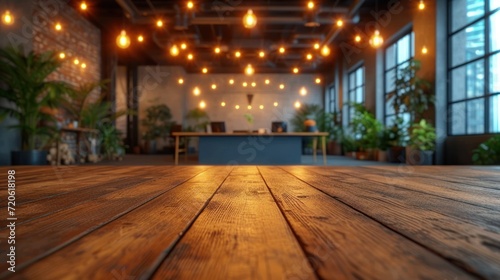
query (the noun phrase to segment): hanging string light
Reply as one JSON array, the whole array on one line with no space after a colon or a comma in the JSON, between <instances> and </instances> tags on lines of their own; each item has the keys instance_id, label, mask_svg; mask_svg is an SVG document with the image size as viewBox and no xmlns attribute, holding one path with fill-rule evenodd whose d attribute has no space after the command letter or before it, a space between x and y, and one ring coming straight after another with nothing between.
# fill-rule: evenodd
<instances>
[{"instance_id":1,"label":"hanging string light","mask_svg":"<svg viewBox=\"0 0 500 280\"><path fill-rule=\"evenodd\" d=\"M245 69L245 74L248 75L253 75L254 73L254 69L251 64L248 64L246 68Z\"/></svg>"},{"instance_id":2,"label":"hanging string light","mask_svg":"<svg viewBox=\"0 0 500 280\"><path fill-rule=\"evenodd\" d=\"M380 47L383 43L383 38L380 34L379 30L377 28L374 33L372 37L370 38L369 42L372 47L376 48Z\"/></svg>"},{"instance_id":3,"label":"hanging string light","mask_svg":"<svg viewBox=\"0 0 500 280\"><path fill-rule=\"evenodd\" d=\"M330 49L329 47L325 45L321 50L321 54L326 57L327 56L330 54Z\"/></svg>"},{"instance_id":4,"label":"hanging string light","mask_svg":"<svg viewBox=\"0 0 500 280\"><path fill-rule=\"evenodd\" d=\"M243 25L247 28L251 28L255 27L257 23L257 19L255 15L254 15L252 10L250 9L249 9L243 18Z\"/></svg>"},{"instance_id":5,"label":"hanging string light","mask_svg":"<svg viewBox=\"0 0 500 280\"><path fill-rule=\"evenodd\" d=\"M178 49L177 45L174 44L170 49L170 54L173 56L177 56L179 53L179 47Z\"/></svg>"},{"instance_id":6,"label":"hanging string light","mask_svg":"<svg viewBox=\"0 0 500 280\"><path fill-rule=\"evenodd\" d=\"M423 0L420 0L419 5L418 6L419 10L424 10L425 8L425 4Z\"/></svg>"},{"instance_id":7,"label":"hanging string light","mask_svg":"<svg viewBox=\"0 0 500 280\"><path fill-rule=\"evenodd\" d=\"M127 34L125 30L122 30L120 34L120 35L117 36L116 41L117 46L123 49L125 49L129 47L130 43L130 38Z\"/></svg>"},{"instance_id":8,"label":"hanging string light","mask_svg":"<svg viewBox=\"0 0 500 280\"><path fill-rule=\"evenodd\" d=\"M14 18L10 12L11 11L7 10L2 14L2 22L6 25L12 25L14 22Z\"/></svg>"}]
</instances>

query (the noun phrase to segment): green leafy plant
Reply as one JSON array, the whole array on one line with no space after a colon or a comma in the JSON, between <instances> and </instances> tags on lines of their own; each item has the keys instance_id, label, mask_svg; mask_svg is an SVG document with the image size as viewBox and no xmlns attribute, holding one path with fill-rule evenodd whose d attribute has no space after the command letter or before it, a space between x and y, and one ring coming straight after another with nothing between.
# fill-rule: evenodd
<instances>
[{"instance_id":1,"label":"green leafy plant","mask_svg":"<svg viewBox=\"0 0 500 280\"><path fill-rule=\"evenodd\" d=\"M342 137L342 148L344 152L345 153L358 151L359 145L357 141L355 140L353 136L346 134L345 133Z\"/></svg>"},{"instance_id":2,"label":"green leafy plant","mask_svg":"<svg viewBox=\"0 0 500 280\"><path fill-rule=\"evenodd\" d=\"M168 106L164 104L154 105L147 108L146 113L146 117L142 121L142 125L146 128L143 139L148 140L153 140L159 137L167 137L174 122L171 121L172 115Z\"/></svg>"},{"instance_id":3,"label":"green leafy plant","mask_svg":"<svg viewBox=\"0 0 500 280\"><path fill-rule=\"evenodd\" d=\"M434 151L435 147L436 136L436 132L434 127L423 118L419 123L413 124L410 136L410 146L417 150L424 151Z\"/></svg>"},{"instance_id":4,"label":"green leafy plant","mask_svg":"<svg viewBox=\"0 0 500 280\"><path fill-rule=\"evenodd\" d=\"M117 155L122 155L126 147L123 143L122 138L122 132L118 130L115 126L109 123L105 123L99 127L101 147L103 153L107 159L113 159Z\"/></svg>"},{"instance_id":5,"label":"green leafy plant","mask_svg":"<svg viewBox=\"0 0 500 280\"><path fill-rule=\"evenodd\" d=\"M26 54L20 49L7 48L5 49L0 49L0 83L5 86L0 87L0 98L4 99L8 102L0 104L0 120L8 115L17 119L20 123L10 127L19 129L21 133L22 150L34 150L41 147L40 143L43 138L47 138L54 134L56 126L41 125L41 123L55 123L55 117L42 108L57 108L65 96L72 93L72 89L70 85L64 82L48 79L49 75L56 71L61 65L60 61L56 56L54 52L47 52L39 54L32 52Z\"/></svg>"},{"instance_id":6,"label":"green leafy plant","mask_svg":"<svg viewBox=\"0 0 500 280\"><path fill-rule=\"evenodd\" d=\"M377 148L378 142L378 136L380 132L383 128L383 126L375 117L372 113L371 113L361 104L355 103L351 105L354 107L354 115L350 123L351 131L354 137L359 143L359 148L362 150L373 149Z\"/></svg>"},{"instance_id":7,"label":"green leafy plant","mask_svg":"<svg viewBox=\"0 0 500 280\"><path fill-rule=\"evenodd\" d=\"M384 127L383 129L379 131L378 136L378 141L377 148L382 151L384 151L388 150L391 145L392 140L394 140L391 137L391 133L390 129Z\"/></svg>"},{"instance_id":8,"label":"green leafy plant","mask_svg":"<svg viewBox=\"0 0 500 280\"><path fill-rule=\"evenodd\" d=\"M206 126L210 123L210 120L208 114L203 110L198 108L194 108L187 113L185 118L188 124L187 130L190 131L205 131Z\"/></svg>"},{"instance_id":9,"label":"green leafy plant","mask_svg":"<svg viewBox=\"0 0 500 280\"><path fill-rule=\"evenodd\" d=\"M472 160L475 165L493 165L500 164L500 135L495 135L479 145L473 152Z\"/></svg>"}]
</instances>

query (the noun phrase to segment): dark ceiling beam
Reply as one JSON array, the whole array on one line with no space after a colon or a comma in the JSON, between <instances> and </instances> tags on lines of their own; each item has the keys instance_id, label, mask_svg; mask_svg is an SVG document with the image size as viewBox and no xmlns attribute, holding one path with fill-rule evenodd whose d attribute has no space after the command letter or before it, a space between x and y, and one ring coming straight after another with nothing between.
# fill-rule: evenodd
<instances>
[{"instance_id":1,"label":"dark ceiling beam","mask_svg":"<svg viewBox=\"0 0 500 280\"><path fill-rule=\"evenodd\" d=\"M214 4L207 9L196 10L198 12L202 12L213 11L217 12L220 11L224 12L245 11L245 12L250 9L254 12L258 12L262 11L267 12L306 12L308 11L305 7L301 6L233 6L235 7L229 5L225 6L219 6ZM314 11L320 13L348 14L349 9L344 7L321 7ZM172 9L155 9L155 12L146 10L138 12L142 15L146 16L162 14L172 14L176 12Z\"/></svg>"},{"instance_id":2,"label":"dark ceiling beam","mask_svg":"<svg viewBox=\"0 0 500 280\"><path fill-rule=\"evenodd\" d=\"M348 20L351 21L358 13L361 7L365 2L365 0L355 0L350 7L348 13L347 13L349 17ZM339 36L340 33L342 29L334 27L330 30L322 44L323 45L327 45L334 41L337 36Z\"/></svg>"},{"instance_id":3,"label":"dark ceiling beam","mask_svg":"<svg viewBox=\"0 0 500 280\"><path fill-rule=\"evenodd\" d=\"M215 16L213 17L197 17L190 19L190 24L193 25L242 25L242 17L219 17ZM305 24L306 22L304 17L257 17L257 25L262 24ZM319 18L317 20L318 23L328 25L334 24L334 20L330 17L325 17Z\"/></svg>"}]
</instances>

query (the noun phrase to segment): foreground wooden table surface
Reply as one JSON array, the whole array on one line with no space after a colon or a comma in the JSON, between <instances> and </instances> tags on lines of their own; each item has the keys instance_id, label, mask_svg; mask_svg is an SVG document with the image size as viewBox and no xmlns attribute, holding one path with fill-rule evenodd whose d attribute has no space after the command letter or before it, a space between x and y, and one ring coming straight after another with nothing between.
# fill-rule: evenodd
<instances>
[{"instance_id":1,"label":"foreground wooden table surface","mask_svg":"<svg viewBox=\"0 0 500 280\"><path fill-rule=\"evenodd\" d=\"M274 167L263 166L225 167L186 166L134 167L77 166L73 167L16 167L15 247L16 252L15 274L7 270L8 236L10 232L7 228L7 168L0 169L4 177L0 190L2 227L0 234L0 278L41 279L350 279L500 279L500 168L452 167Z\"/></svg>"}]
</instances>

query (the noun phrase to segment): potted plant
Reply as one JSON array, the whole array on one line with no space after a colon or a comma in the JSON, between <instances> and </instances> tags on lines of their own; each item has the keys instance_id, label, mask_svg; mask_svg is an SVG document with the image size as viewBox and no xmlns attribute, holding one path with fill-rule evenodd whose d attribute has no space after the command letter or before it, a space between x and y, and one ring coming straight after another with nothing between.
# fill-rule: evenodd
<instances>
[{"instance_id":1,"label":"potted plant","mask_svg":"<svg viewBox=\"0 0 500 280\"><path fill-rule=\"evenodd\" d=\"M473 152L472 160L474 165L500 165L500 135L495 135L479 145Z\"/></svg>"},{"instance_id":2,"label":"potted plant","mask_svg":"<svg viewBox=\"0 0 500 280\"><path fill-rule=\"evenodd\" d=\"M345 155L345 156L353 158L356 158L356 152L358 149L358 144L356 140L352 136L348 134L344 134L342 137L342 148Z\"/></svg>"},{"instance_id":3,"label":"potted plant","mask_svg":"<svg viewBox=\"0 0 500 280\"><path fill-rule=\"evenodd\" d=\"M424 165L432 165L433 161L433 156L435 147L436 135L435 128L423 118L419 123L412 125L410 137L410 145L413 149L413 150L410 156L406 161L411 164Z\"/></svg>"},{"instance_id":4,"label":"potted plant","mask_svg":"<svg viewBox=\"0 0 500 280\"><path fill-rule=\"evenodd\" d=\"M387 150L389 149L391 140L391 133L389 129L384 127L379 131L378 138L378 143L377 160L380 162L387 162L388 158L387 157Z\"/></svg>"},{"instance_id":5,"label":"potted plant","mask_svg":"<svg viewBox=\"0 0 500 280\"><path fill-rule=\"evenodd\" d=\"M146 111L146 117L142 120L142 124L145 129L143 136L143 138L146 142L146 150L150 153L156 153L156 140L160 137L165 138L169 135L173 122L171 121L172 117L170 110L168 106L164 104L149 106Z\"/></svg>"},{"instance_id":6,"label":"potted plant","mask_svg":"<svg viewBox=\"0 0 500 280\"><path fill-rule=\"evenodd\" d=\"M194 108L187 113L185 117L186 118L187 126L187 131L202 132L206 131L206 127L210 124L210 119L207 113L203 110L198 108Z\"/></svg>"},{"instance_id":7,"label":"potted plant","mask_svg":"<svg viewBox=\"0 0 500 280\"><path fill-rule=\"evenodd\" d=\"M303 104L295 113L290 122L291 122L295 132L309 132L316 131L329 132L331 124L331 116L327 113L324 110L320 105L316 104ZM302 140L302 145L303 151L312 151L313 137L304 137ZM318 141L322 141L319 138Z\"/></svg>"},{"instance_id":8,"label":"potted plant","mask_svg":"<svg viewBox=\"0 0 500 280\"><path fill-rule=\"evenodd\" d=\"M47 151L43 150L44 144L56 131L54 115L48 112L47 108L57 108L64 96L71 93L71 86L64 82L53 80L48 80L48 76L57 70L60 66L60 61L52 51L39 54L32 52L26 54L20 49L7 48L0 50L0 85L0 98L4 99L5 103L0 103L0 119L9 115L18 120L18 124L10 127L20 129L21 139L21 151L11 151L12 164L32 165L37 164L46 164Z\"/></svg>"},{"instance_id":9,"label":"potted plant","mask_svg":"<svg viewBox=\"0 0 500 280\"><path fill-rule=\"evenodd\" d=\"M330 120L326 122L326 127L329 134L329 140L327 146L327 153L331 155L342 155L342 148L341 144L344 131L342 126L340 117L341 113L339 112L335 112L331 114L327 114Z\"/></svg>"},{"instance_id":10,"label":"potted plant","mask_svg":"<svg viewBox=\"0 0 500 280\"><path fill-rule=\"evenodd\" d=\"M405 163L405 156L406 144L408 140L407 125L401 117L397 117L394 122L393 125L388 128L389 144L389 148L387 151L387 157L389 162L398 163Z\"/></svg>"},{"instance_id":11,"label":"potted plant","mask_svg":"<svg viewBox=\"0 0 500 280\"><path fill-rule=\"evenodd\" d=\"M376 119L374 115L367 110L362 104L351 104L354 108L354 115L350 123L351 130L355 138L359 143L359 149L355 156L359 159L363 159L363 160L375 158L375 154L378 143L378 135L382 128L382 124Z\"/></svg>"}]
</instances>

